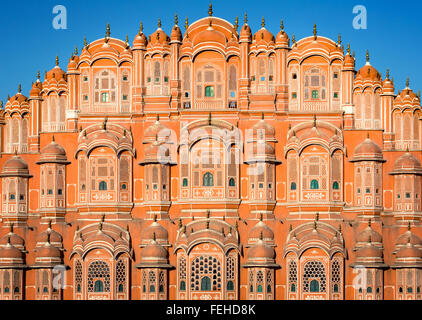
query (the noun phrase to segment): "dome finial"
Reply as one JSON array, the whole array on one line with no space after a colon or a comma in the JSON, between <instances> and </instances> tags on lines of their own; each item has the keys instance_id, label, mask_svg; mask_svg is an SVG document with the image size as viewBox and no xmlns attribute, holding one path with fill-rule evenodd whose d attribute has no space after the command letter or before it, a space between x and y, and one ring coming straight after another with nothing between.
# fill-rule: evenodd
<instances>
[{"instance_id":1,"label":"dome finial","mask_svg":"<svg viewBox=\"0 0 422 320\"><path fill-rule=\"evenodd\" d=\"M371 219L370 218L368 221L368 227L370 227L371 229L372 223Z\"/></svg>"},{"instance_id":2,"label":"dome finial","mask_svg":"<svg viewBox=\"0 0 422 320\"><path fill-rule=\"evenodd\" d=\"M314 222L313 229L316 230L317 230L317 221L315 220Z\"/></svg>"},{"instance_id":3,"label":"dome finial","mask_svg":"<svg viewBox=\"0 0 422 320\"><path fill-rule=\"evenodd\" d=\"M292 37L292 42L294 46L296 43L295 34L293 34Z\"/></svg>"},{"instance_id":4,"label":"dome finial","mask_svg":"<svg viewBox=\"0 0 422 320\"><path fill-rule=\"evenodd\" d=\"M155 222L157 221L157 216L158 215L154 214L153 219L154 223Z\"/></svg>"},{"instance_id":5,"label":"dome finial","mask_svg":"<svg viewBox=\"0 0 422 320\"><path fill-rule=\"evenodd\" d=\"M187 30L189 26L188 19L188 17L186 17L185 20L185 29Z\"/></svg>"},{"instance_id":6,"label":"dome finial","mask_svg":"<svg viewBox=\"0 0 422 320\"><path fill-rule=\"evenodd\" d=\"M53 134L52 137L52 142L55 142L55 138Z\"/></svg>"},{"instance_id":7,"label":"dome finial","mask_svg":"<svg viewBox=\"0 0 422 320\"><path fill-rule=\"evenodd\" d=\"M210 226L210 222L211 221L207 220L206 225L206 229L208 230Z\"/></svg>"},{"instance_id":8,"label":"dome finial","mask_svg":"<svg viewBox=\"0 0 422 320\"><path fill-rule=\"evenodd\" d=\"M87 39L88 38L84 37L84 48L87 48L88 46Z\"/></svg>"},{"instance_id":9,"label":"dome finial","mask_svg":"<svg viewBox=\"0 0 422 320\"><path fill-rule=\"evenodd\" d=\"M212 118L211 111L208 116L208 125L211 126L212 122Z\"/></svg>"},{"instance_id":10,"label":"dome finial","mask_svg":"<svg viewBox=\"0 0 422 320\"><path fill-rule=\"evenodd\" d=\"M314 115L313 118L313 127L316 127L317 118L315 113Z\"/></svg>"},{"instance_id":11,"label":"dome finial","mask_svg":"<svg viewBox=\"0 0 422 320\"><path fill-rule=\"evenodd\" d=\"M21 84L19 84L18 87L18 93L21 93L22 89L21 88Z\"/></svg>"},{"instance_id":12,"label":"dome finial","mask_svg":"<svg viewBox=\"0 0 422 320\"><path fill-rule=\"evenodd\" d=\"M153 232L153 240L156 241L156 234L157 233Z\"/></svg>"},{"instance_id":13,"label":"dome finial","mask_svg":"<svg viewBox=\"0 0 422 320\"><path fill-rule=\"evenodd\" d=\"M315 221L319 221L319 212L316 212Z\"/></svg>"},{"instance_id":14,"label":"dome finial","mask_svg":"<svg viewBox=\"0 0 422 320\"><path fill-rule=\"evenodd\" d=\"M408 76L406 82L406 87L409 88L410 83L410 79Z\"/></svg>"},{"instance_id":15,"label":"dome finial","mask_svg":"<svg viewBox=\"0 0 422 320\"><path fill-rule=\"evenodd\" d=\"M261 230L260 234L260 238L259 238L262 242L263 238L263 233Z\"/></svg>"},{"instance_id":16,"label":"dome finial","mask_svg":"<svg viewBox=\"0 0 422 320\"><path fill-rule=\"evenodd\" d=\"M265 19L266 18L262 17L262 21L261 24L262 28L265 28Z\"/></svg>"},{"instance_id":17,"label":"dome finial","mask_svg":"<svg viewBox=\"0 0 422 320\"><path fill-rule=\"evenodd\" d=\"M369 50L367 50L366 56L366 60L369 64L370 59Z\"/></svg>"},{"instance_id":18,"label":"dome finial","mask_svg":"<svg viewBox=\"0 0 422 320\"><path fill-rule=\"evenodd\" d=\"M159 17L158 22L158 28L161 28L162 26L161 20Z\"/></svg>"},{"instance_id":19,"label":"dome finial","mask_svg":"<svg viewBox=\"0 0 422 320\"><path fill-rule=\"evenodd\" d=\"M411 222L408 222L408 231L411 231Z\"/></svg>"},{"instance_id":20,"label":"dome finial","mask_svg":"<svg viewBox=\"0 0 422 320\"><path fill-rule=\"evenodd\" d=\"M8 232L13 233L14 224L12 222L10 225L10 231Z\"/></svg>"},{"instance_id":21,"label":"dome finial","mask_svg":"<svg viewBox=\"0 0 422 320\"><path fill-rule=\"evenodd\" d=\"M38 71L37 74L37 80L41 79L40 78L40 71Z\"/></svg>"},{"instance_id":22,"label":"dome finial","mask_svg":"<svg viewBox=\"0 0 422 320\"><path fill-rule=\"evenodd\" d=\"M347 53L349 56L351 52L350 51L350 45L348 42L347 47Z\"/></svg>"},{"instance_id":23,"label":"dome finial","mask_svg":"<svg viewBox=\"0 0 422 320\"><path fill-rule=\"evenodd\" d=\"M238 18L236 15L234 28L236 31L237 33L238 27Z\"/></svg>"},{"instance_id":24,"label":"dome finial","mask_svg":"<svg viewBox=\"0 0 422 320\"><path fill-rule=\"evenodd\" d=\"M140 25L139 34L142 34L143 32L143 23L141 20Z\"/></svg>"},{"instance_id":25,"label":"dome finial","mask_svg":"<svg viewBox=\"0 0 422 320\"><path fill-rule=\"evenodd\" d=\"M263 221L263 214L261 212L260 217L260 221Z\"/></svg>"},{"instance_id":26,"label":"dome finial","mask_svg":"<svg viewBox=\"0 0 422 320\"><path fill-rule=\"evenodd\" d=\"M284 32L284 24L283 19L281 19L280 30L283 34Z\"/></svg>"},{"instance_id":27,"label":"dome finial","mask_svg":"<svg viewBox=\"0 0 422 320\"><path fill-rule=\"evenodd\" d=\"M76 55L78 55L78 49L76 45L74 53Z\"/></svg>"},{"instance_id":28,"label":"dome finial","mask_svg":"<svg viewBox=\"0 0 422 320\"><path fill-rule=\"evenodd\" d=\"M212 4L210 1L208 13L210 17L211 15L212 17L213 13Z\"/></svg>"},{"instance_id":29,"label":"dome finial","mask_svg":"<svg viewBox=\"0 0 422 320\"><path fill-rule=\"evenodd\" d=\"M317 38L317 27L315 22L313 30L314 37L314 40L318 39Z\"/></svg>"},{"instance_id":30,"label":"dome finial","mask_svg":"<svg viewBox=\"0 0 422 320\"><path fill-rule=\"evenodd\" d=\"M3 100L1 100L0 103L0 109L3 109Z\"/></svg>"},{"instance_id":31,"label":"dome finial","mask_svg":"<svg viewBox=\"0 0 422 320\"><path fill-rule=\"evenodd\" d=\"M176 12L175 17L175 25L178 25L178 16Z\"/></svg>"},{"instance_id":32,"label":"dome finial","mask_svg":"<svg viewBox=\"0 0 422 320\"><path fill-rule=\"evenodd\" d=\"M55 62L56 66L59 66L59 58L60 57L56 56L56 61Z\"/></svg>"},{"instance_id":33,"label":"dome finial","mask_svg":"<svg viewBox=\"0 0 422 320\"><path fill-rule=\"evenodd\" d=\"M111 24L107 23L106 33L106 37L109 38L111 33L110 30L110 25Z\"/></svg>"},{"instance_id":34,"label":"dome finial","mask_svg":"<svg viewBox=\"0 0 422 320\"><path fill-rule=\"evenodd\" d=\"M245 14L244 19L246 25L248 21L248 19L247 14L245 11Z\"/></svg>"},{"instance_id":35,"label":"dome finial","mask_svg":"<svg viewBox=\"0 0 422 320\"><path fill-rule=\"evenodd\" d=\"M341 45L342 41L341 36L341 34L339 34L338 39L338 45Z\"/></svg>"},{"instance_id":36,"label":"dome finial","mask_svg":"<svg viewBox=\"0 0 422 320\"><path fill-rule=\"evenodd\" d=\"M390 72L389 68L388 70L387 68L386 79L389 80Z\"/></svg>"}]
</instances>

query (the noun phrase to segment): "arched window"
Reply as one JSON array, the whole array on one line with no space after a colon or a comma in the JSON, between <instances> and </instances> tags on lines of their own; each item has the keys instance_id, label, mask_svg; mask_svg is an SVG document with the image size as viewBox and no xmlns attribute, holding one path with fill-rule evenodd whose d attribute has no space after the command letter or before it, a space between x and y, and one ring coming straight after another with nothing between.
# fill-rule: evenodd
<instances>
[{"instance_id":1,"label":"arched window","mask_svg":"<svg viewBox=\"0 0 422 320\"><path fill-rule=\"evenodd\" d=\"M77 286L77 292L80 293L81 291L81 286L79 283Z\"/></svg>"},{"instance_id":2,"label":"arched window","mask_svg":"<svg viewBox=\"0 0 422 320\"><path fill-rule=\"evenodd\" d=\"M290 292L291 291L292 292L296 292L296 285L295 284L291 284Z\"/></svg>"},{"instance_id":3,"label":"arched window","mask_svg":"<svg viewBox=\"0 0 422 320\"><path fill-rule=\"evenodd\" d=\"M310 292L316 293L314 292L319 292L319 282L316 280L312 280L310 283Z\"/></svg>"},{"instance_id":4,"label":"arched window","mask_svg":"<svg viewBox=\"0 0 422 320\"><path fill-rule=\"evenodd\" d=\"M372 287L367 287L367 293L372 293Z\"/></svg>"},{"instance_id":5,"label":"arched window","mask_svg":"<svg viewBox=\"0 0 422 320\"><path fill-rule=\"evenodd\" d=\"M262 285L258 285L257 287L257 291L258 293L262 293L263 292L263 288Z\"/></svg>"},{"instance_id":6,"label":"arched window","mask_svg":"<svg viewBox=\"0 0 422 320\"><path fill-rule=\"evenodd\" d=\"M339 292L339 288L337 284L335 284L333 288L334 293L338 293Z\"/></svg>"},{"instance_id":7,"label":"arched window","mask_svg":"<svg viewBox=\"0 0 422 320\"><path fill-rule=\"evenodd\" d=\"M186 178L183 179L183 185L182 183L183 187L187 187L188 185L188 179Z\"/></svg>"},{"instance_id":8,"label":"arched window","mask_svg":"<svg viewBox=\"0 0 422 320\"><path fill-rule=\"evenodd\" d=\"M186 289L186 285L185 281L181 281L180 284L180 289L181 291L185 291Z\"/></svg>"},{"instance_id":9,"label":"arched window","mask_svg":"<svg viewBox=\"0 0 422 320\"><path fill-rule=\"evenodd\" d=\"M125 292L124 291L124 289L123 284L119 284L118 288L118 292L121 293Z\"/></svg>"},{"instance_id":10,"label":"arched window","mask_svg":"<svg viewBox=\"0 0 422 320\"><path fill-rule=\"evenodd\" d=\"M15 287L14 292L15 293L19 293L20 292L19 287Z\"/></svg>"},{"instance_id":11,"label":"arched window","mask_svg":"<svg viewBox=\"0 0 422 320\"><path fill-rule=\"evenodd\" d=\"M313 180L312 180L310 185L310 189L315 190L319 189L319 184L317 180L315 179Z\"/></svg>"},{"instance_id":12,"label":"arched window","mask_svg":"<svg viewBox=\"0 0 422 320\"><path fill-rule=\"evenodd\" d=\"M296 190L297 188L297 186L295 182L292 182L291 184L291 188L289 189L293 190Z\"/></svg>"},{"instance_id":13,"label":"arched window","mask_svg":"<svg viewBox=\"0 0 422 320\"><path fill-rule=\"evenodd\" d=\"M213 175L209 172L208 172L204 174L203 179L203 186L214 186L214 184Z\"/></svg>"},{"instance_id":14,"label":"arched window","mask_svg":"<svg viewBox=\"0 0 422 320\"><path fill-rule=\"evenodd\" d=\"M235 179L234 178L230 178L229 182L229 186L234 187L235 185Z\"/></svg>"},{"instance_id":15,"label":"arched window","mask_svg":"<svg viewBox=\"0 0 422 320\"><path fill-rule=\"evenodd\" d=\"M234 289L234 285L233 281L228 281L227 286L227 290L229 291L233 291Z\"/></svg>"},{"instance_id":16,"label":"arched window","mask_svg":"<svg viewBox=\"0 0 422 320\"><path fill-rule=\"evenodd\" d=\"M252 294L253 290L253 285L250 285L250 291Z\"/></svg>"},{"instance_id":17,"label":"arched window","mask_svg":"<svg viewBox=\"0 0 422 320\"><path fill-rule=\"evenodd\" d=\"M107 183L105 181L101 181L99 184L99 190L102 191L106 191L107 189Z\"/></svg>"},{"instance_id":18,"label":"arched window","mask_svg":"<svg viewBox=\"0 0 422 320\"><path fill-rule=\"evenodd\" d=\"M201 291L210 291L211 289L211 279L209 277L205 276L201 278Z\"/></svg>"},{"instance_id":19,"label":"arched window","mask_svg":"<svg viewBox=\"0 0 422 320\"><path fill-rule=\"evenodd\" d=\"M104 292L104 285L103 281L99 280L96 280L94 284L94 292Z\"/></svg>"},{"instance_id":20,"label":"arched window","mask_svg":"<svg viewBox=\"0 0 422 320\"><path fill-rule=\"evenodd\" d=\"M164 286L163 285L159 285L159 292L162 293L164 292Z\"/></svg>"},{"instance_id":21,"label":"arched window","mask_svg":"<svg viewBox=\"0 0 422 320\"><path fill-rule=\"evenodd\" d=\"M155 285L150 285L150 292L153 293L155 292Z\"/></svg>"},{"instance_id":22,"label":"arched window","mask_svg":"<svg viewBox=\"0 0 422 320\"><path fill-rule=\"evenodd\" d=\"M336 181L334 181L333 184L333 190L339 190L339 183Z\"/></svg>"},{"instance_id":23,"label":"arched window","mask_svg":"<svg viewBox=\"0 0 422 320\"><path fill-rule=\"evenodd\" d=\"M214 97L214 87L212 86L206 86L205 89L205 97Z\"/></svg>"},{"instance_id":24,"label":"arched window","mask_svg":"<svg viewBox=\"0 0 422 320\"><path fill-rule=\"evenodd\" d=\"M43 293L48 293L48 288L46 287L43 288Z\"/></svg>"}]
</instances>

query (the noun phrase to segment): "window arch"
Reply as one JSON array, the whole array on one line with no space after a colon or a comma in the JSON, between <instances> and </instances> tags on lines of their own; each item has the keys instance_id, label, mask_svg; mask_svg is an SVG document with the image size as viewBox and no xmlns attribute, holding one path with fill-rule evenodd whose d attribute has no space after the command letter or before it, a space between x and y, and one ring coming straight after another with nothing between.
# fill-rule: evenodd
<instances>
[{"instance_id":1,"label":"window arch","mask_svg":"<svg viewBox=\"0 0 422 320\"><path fill-rule=\"evenodd\" d=\"M311 279L310 286L310 292L313 293L318 293L319 291L319 284L318 280L314 280L316 279L312 280Z\"/></svg>"},{"instance_id":2,"label":"window arch","mask_svg":"<svg viewBox=\"0 0 422 320\"><path fill-rule=\"evenodd\" d=\"M110 292L110 270L109 266L106 262L102 261L94 261L89 264L88 270L88 292ZM101 289L103 291L96 291Z\"/></svg>"},{"instance_id":3,"label":"window arch","mask_svg":"<svg viewBox=\"0 0 422 320\"><path fill-rule=\"evenodd\" d=\"M229 186L234 187L235 185L235 179L234 178L230 178L229 181Z\"/></svg>"},{"instance_id":4,"label":"window arch","mask_svg":"<svg viewBox=\"0 0 422 320\"><path fill-rule=\"evenodd\" d=\"M107 189L107 183L105 181L101 181L99 184L99 190L102 191L106 191Z\"/></svg>"},{"instance_id":5,"label":"window arch","mask_svg":"<svg viewBox=\"0 0 422 320\"><path fill-rule=\"evenodd\" d=\"M339 183L336 181L334 181L333 184L333 190L339 190Z\"/></svg>"},{"instance_id":6,"label":"window arch","mask_svg":"<svg viewBox=\"0 0 422 320\"><path fill-rule=\"evenodd\" d=\"M231 281L228 281L227 286L227 290L229 291L233 291L234 289L234 285L233 281L229 280Z\"/></svg>"},{"instance_id":7,"label":"window arch","mask_svg":"<svg viewBox=\"0 0 422 320\"><path fill-rule=\"evenodd\" d=\"M211 172L206 172L203 177L203 186L214 186L214 179L213 174L209 173Z\"/></svg>"},{"instance_id":8,"label":"window arch","mask_svg":"<svg viewBox=\"0 0 422 320\"><path fill-rule=\"evenodd\" d=\"M310 184L310 189L315 190L319 189L319 185L318 180L314 179L313 179Z\"/></svg>"},{"instance_id":9,"label":"window arch","mask_svg":"<svg viewBox=\"0 0 422 320\"><path fill-rule=\"evenodd\" d=\"M207 276L205 276L201 278L201 291L211 291L211 279Z\"/></svg>"},{"instance_id":10,"label":"window arch","mask_svg":"<svg viewBox=\"0 0 422 320\"><path fill-rule=\"evenodd\" d=\"M292 182L291 185L290 189L292 190L296 190L297 188L296 182Z\"/></svg>"}]
</instances>

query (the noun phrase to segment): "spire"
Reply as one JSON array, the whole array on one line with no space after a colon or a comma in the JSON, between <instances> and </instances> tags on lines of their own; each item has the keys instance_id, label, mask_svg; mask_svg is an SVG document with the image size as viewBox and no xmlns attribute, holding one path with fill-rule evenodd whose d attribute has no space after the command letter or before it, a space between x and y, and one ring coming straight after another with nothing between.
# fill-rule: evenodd
<instances>
[{"instance_id":1,"label":"spire","mask_svg":"<svg viewBox=\"0 0 422 320\"><path fill-rule=\"evenodd\" d=\"M176 12L175 17L175 25L178 25L178 16Z\"/></svg>"},{"instance_id":2,"label":"spire","mask_svg":"<svg viewBox=\"0 0 422 320\"><path fill-rule=\"evenodd\" d=\"M22 89L21 88L21 84L19 84L18 87L18 93L21 93Z\"/></svg>"},{"instance_id":3,"label":"spire","mask_svg":"<svg viewBox=\"0 0 422 320\"><path fill-rule=\"evenodd\" d=\"M370 63L369 64L370 59L369 50L367 50L366 57L366 64L369 65Z\"/></svg>"},{"instance_id":4,"label":"spire","mask_svg":"<svg viewBox=\"0 0 422 320\"><path fill-rule=\"evenodd\" d=\"M88 46L86 37L84 37L84 48L87 48Z\"/></svg>"},{"instance_id":5,"label":"spire","mask_svg":"<svg viewBox=\"0 0 422 320\"><path fill-rule=\"evenodd\" d=\"M351 52L350 51L350 45L348 42L347 47L347 53L349 56Z\"/></svg>"},{"instance_id":6,"label":"spire","mask_svg":"<svg viewBox=\"0 0 422 320\"><path fill-rule=\"evenodd\" d=\"M265 19L266 18L262 17L262 21L261 24L262 28L265 28Z\"/></svg>"},{"instance_id":7,"label":"spire","mask_svg":"<svg viewBox=\"0 0 422 320\"><path fill-rule=\"evenodd\" d=\"M245 14L244 19L246 25L248 21L248 19L247 14L245 11Z\"/></svg>"},{"instance_id":8,"label":"spire","mask_svg":"<svg viewBox=\"0 0 422 320\"><path fill-rule=\"evenodd\" d=\"M317 27L315 23L314 25L313 32L314 36L314 40L318 39L317 38Z\"/></svg>"},{"instance_id":9,"label":"spire","mask_svg":"<svg viewBox=\"0 0 422 320\"><path fill-rule=\"evenodd\" d=\"M236 15L234 28L236 31L237 33L238 25L238 18Z\"/></svg>"},{"instance_id":10,"label":"spire","mask_svg":"<svg viewBox=\"0 0 422 320\"><path fill-rule=\"evenodd\" d=\"M210 17L211 15L212 17L213 13L212 4L210 1L208 13Z\"/></svg>"},{"instance_id":11,"label":"spire","mask_svg":"<svg viewBox=\"0 0 422 320\"><path fill-rule=\"evenodd\" d=\"M56 61L55 62L56 66L59 66L59 58L60 57L56 56Z\"/></svg>"},{"instance_id":12,"label":"spire","mask_svg":"<svg viewBox=\"0 0 422 320\"><path fill-rule=\"evenodd\" d=\"M292 42L294 46L296 43L295 34L293 34L292 37Z\"/></svg>"},{"instance_id":13,"label":"spire","mask_svg":"<svg viewBox=\"0 0 422 320\"><path fill-rule=\"evenodd\" d=\"M142 34L143 32L143 23L141 20L140 25L139 34Z\"/></svg>"},{"instance_id":14,"label":"spire","mask_svg":"<svg viewBox=\"0 0 422 320\"><path fill-rule=\"evenodd\" d=\"M390 73L388 68L387 70L386 77L387 80L389 80Z\"/></svg>"},{"instance_id":15,"label":"spire","mask_svg":"<svg viewBox=\"0 0 422 320\"><path fill-rule=\"evenodd\" d=\"M76 45L74 53L76 55L78 55L78 49Z\"/></svg>"},{"instance_id":16,"label":"spire","mask_svg":"<svg viewBox=\"0 0 422 320\"><path fill-rule=\"evenodd\" d=\"M338 45L341 45L342 41L341 36L341 34L339 34L338 39Z\"/></svg>"},{"instance_id":17,"label":"spire","mask_svg":"<svg viewBox=\"0 0 422 320\"><path fill-rule=\"evenodd\" d=\"M109 38L111 33L110 30L110 25L111 24L107 23L106 33L106 37Z\"/></svg>"},{"instance_id":18,"label":"spire","mask_svg":"<svg viewBox=\"0 0 422 320\"><path fill-rule=\"evenodd\" d=\"M3 109L3 100L1 100L0 103L0 108Z\"/></svg>"},{"instance_id":19,"label":"spire","mask_svg":"<svg viewBox=\"0 0 422 320\"><path fill-rule=\"evenodd\" d=\"M284 26L283 19L281 19L280 29L281 33L284 33Z\"/></svg>"},{"instance_id":20,"label":"spire","mask_svg":"<svg viewBox=\"0 0 422 320\"><path fill-rule=\"evenodd\" d=\"M409 76L408 78L407 76L406 87L407 88L409 88L410 80Z\"/></svg>"},{"instance_id":21,"label":"spire","mask_svg":"<svg viewBox=\"0 0 422 320\"><path fill-rule=\"evenodd\" d=\"M158 22L158 28L161 28L162 26L161 20L159 17Z\"/></svg>"},{"instance_id":22,"label":"spire","mask_svg":"<svg viewBox=\"0 0 422 320\"><path fill-rule=\"evenodd\" d=\"M187 30L189 26L188 19L188 17L186 17L185 20L185 29Z\"/></svg>"}]
</instances>

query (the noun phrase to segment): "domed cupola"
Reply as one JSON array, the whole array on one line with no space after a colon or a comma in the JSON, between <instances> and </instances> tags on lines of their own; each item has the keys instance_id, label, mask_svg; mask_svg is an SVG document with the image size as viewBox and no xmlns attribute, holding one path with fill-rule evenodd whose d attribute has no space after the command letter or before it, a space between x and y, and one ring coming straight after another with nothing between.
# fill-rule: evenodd
<instances>
[{"instance_id":1,"label":"domed cupola","mask_svg":"<svg viewBox=\"0 0 422 320\"><path fill-rule=\"evenodd\" d=\"M406 86L395 99L394 102L394 106L397 106L404 107L407 105L412 105L413 108L420 108L420 99L417 95L410 87L410 81L407 77Z\"/></svg>"},{"instance_id":2,"label":"domed cupola","mask_svg":"<svg viewBox=\"0 0 422 320\"><path fill-rule=\"evenodd\" d=\"M50 239L50 234L47 234L47 238L45 243L41 246L37 247L36 251L35 266L40 267L51 267L62 263L61 255L61 251L56 247L51 244Z\"/></svg>"},{"instance_id":3,"label":"domed cupola","mask_svg":"<svg viewBox=\"0 0 422 320\"><path fill-rule=\"evenodd\" d=\"M157 141L162 142L166 142L170 136L171 132L169 128L168 128L159 121L159 117L157 114L157 118L154 124L153 124L146 129L144 133L144 143L148 143Z\"/></svg>"},{"instance_id":4,"label":"domed cupola","mask_svg":"<svg viewBox=\"0 0 422 320\"><path fill-rule=\"evenodd\" d=\"M407 239L407 243L399 248L395 255L395 259L392 268L422 268L422 253L421 249L412 244L412 240L410 236Z\"/></svg>"},{"instance_id":5,"label":"domed cupola","mask_svg":"<svg viewBox=\"0 0 422 320\"><path fill-rule=\"evenodd\" d=\"M364 230L359 233L356 239L356 246L359 247L364 246L366 243L371 242L372 244L382 246L382 236L376 231L372 228L372 223L369 219L368 224L368 225Z\"/></svg>"},{"instance_id":6,"label":"domed cupola","mask_svg":"<svg viewBox=\"0 0 422 320\"><path fill-rule=\"evenodd\" d=\"M24 239L20 236L18 234L14 233L14 227L13 223L11 223L9 233L8 233L0 239L0 247L2 247L6 245L6 244L10 242L11 245L17 248L22 251L26 250L25 249L24 245L25 243Z\"/></svg>"},{"instance_id":7,"label":"domed cupola","mask_svg":"<svg viewBox=\"0 0 422 320\"><path fill-rule=\"evenodd\" d=\"M56 247L62 248L63 244L62 243L63 239L61 235L59 233L52 229L51 223L51 219L48 224L48 228L37 236L37 247L43 247L48 241L52 245Z\"/></svg>"},{"instance_id":8,"label":"domed cupola","mask_svg":"<svg viewBox=\"0 0 422 320\"><path fill-rule=\"evenodd\" d=\"M19 109L20 111L24 111L21 109L29 109L29 107L28 98L24 95L22 93L22 88L20 83L18 87L18 92L13 96L10 99L8 96L8 101L7 101L5 106L5 110Z\"/></svg>"},{"instance_id":9,"label":"domed cupola","mask_svg":"<svg viewBox=\"0 0 422 320\"><path fill-rule=\"evenodd\" d=\"M262 231L258 241L248 249L247 256L247 261L244 267L279 267L275 262L275 252L273 248L264 242L264 236Z\"/></svg>"},{"instance_id":10,"label":"domed cupola","mask_svg":"<svg viewBox=\"0 0 422 320\"><path fill-rule=\"evenodd\" d=\"M168 242L168 232L161 224L157 222L157 218L155 214L154 216L154 220L152 224L151 224L143 231L142 236L142 241L145 243L149 243L153 238L155 233L156 242L160 244L166 245Z\"/></svg>"},{"instance_id":11,"label":"domed cupola","mask_svg":"<svg viewBox=\"0 0 422 320\"><path fill-rule=\"evenodd\" d=\"M146 49L148 42L148 40L146 36L143 32L143 23L141 22L139 31L135 37L133 43L133 48L134 50L139 49Z\"/></svg>"},{"instance_id":12,"label":"domed cupola","mask_svg":"<svg viewBox=\"0 0 422 320\"><path fill-rule=\"evenodd\" d=\"M387 68L387 72L385 80L384 80L382 85L383 89L383 93L386 94L394 94L394 90L395 90L393 81L390 78L389 68L388 70Z\"/></svg>"},{"instance_id":13,"label":"domed cupola","mask_svg":"<svg viewBox=\"0 0 422 320\"><path fill-rule=\"evenodd\" d=\"M261 135L261 133L262 133L266 141L273 139L275 135L275 129L272 125L265 121L264 116L262 113L261 120L256 123L252 126L253 133L253 137L258 139Z\"/></svg>"},{"instance_id":14,"label":"domed cupola","mask_svg":"<svg viewBox=\"0 0 422 320\"><path fill-rule=\"evenodd\" d=\"M161 19L159 19L158 22L158 26L157 30L153 33L151 34L150 39L148 46L156 47L157 46L167 46L169 43L170 39L166 33L165 33L161 27L162 26L161 21Z\"/></svg>"},{"instance_id":15,"label":"domed cupola","mask_svg":"<svg viewBox=\"0 0 422 320\"><path fill-rule=\"evenodd\" d=\"M252 34L251 29L247 23L248 19L247 18L247 14L245 14L245 23L241 28L239 36L240 40L240 42L251 42L252 38Z\"/></svg>"},{"instance_id":16,"label":"domed cupola","mask_svg":"<svg viewBox=\"0 0 422 320\"><path fill-rule=\"evenodd\" d=\"M3 167L2 172L0 175L0 177L28 177L26 178L32 177L29 173L28 166L26 162L16 154L11 159L7 160Z\"/></svg>"},{"instance_id":17,"label":"domed cupola","mask_svg":"<svg viewBox=\"0 0 422 320\"><path fill-rule=\"evenodd\" d=\"M253 38L253 42L257 44L257 45L262 44L260 43L267 44L274 43L275 41L274 35L265 28L265 20L263 16L261 26L262 24L262 28L257 31L254 35Z\"/></svg>"},{"instance_id":18,"label":"domed cupola","mask_svg":"<svg viewBox=\"0 0 422 320\"><path fill-rule=\"evenodd\" d=\"M23 252L11 244L11 239L9 236L7 242L1 249L0 247L0 268L4 269L5 268L11 268L11 269L15 268L24 267L24 257Z\"/></svg>"},{"instance_id":19,"label":"domed cupola","mask_svg":"<svg viewBox=\"0 0 422 320\"><path fill-rule=\"evenodd\" d=\"M66 83L66 72L62 70L59 66L59 59L57 55L56 58L56 63L55 67L46 73L46 78L44 82L45 85L46 83L50 85L64 80Z\"/></svg>"},{"instance_id":20,"label":"domed cupola","mask_svg":"<svg viewBox=\"0 0 422 320\"><path fill-rule=\"evenodd\" d=\"M355 69L355 59L351 54L350 50L350 46L348 43L347 48L347 53L344 58L344 62L343 65L345 70L350 70L354 71Z\"/></svg>"},{"instance_id":21,"label":"domed cupola","mask_svg":"<svg viewBox=\"0 0 422 320\"><path fill-rule=\"evenodd\" d=\"M248 242L250 243L254 243L260 239L261 233L263 237L262 240L265 242L270 242L274 241L274 233L268 225L263 222L263 217L261 213L260 217L260 221L250 230L248 237Z\"/></svg>"},{"instance_id":22,"label":"domed cupola","mask_svg":"<svg viewBox=\"0 0 422 320\"><path fill-rule=\"evenodd\" d=\"M52 140L52 142L42 149L40 155L40 160L36 163L38 164L53 163L68 164L71 162L67 161L66 152L64 148L60 145L55 142L55 139L53 135Z\"/></svg>"},{"instance_id":23,"label":"domed cupola","mask_svg":"<svg viewBox=\"0 0 422 320\"><path fill-rule=\"evenodd\" d=\"M360 144L355 148L353 158L349 161L353 162L362 161L372 161L385 162L381 148L374 142L370 139L368 134L366 139Z\"/></svg>"},{"instance_id":24,"label":"domed cupola","mask_svg":"<svg viewBox=\"0 0 422 320\"><path fill-rule=\"evenodd\" d=\"M422 239L416 235L411 231L411 224L409 221L408 226L408 227L406 232L399 236L396 242L396 251L402 247L406 246L409 243L414 246L418 249L422 250Z\"/></svg>"},{"instance_id":25,"label":"domed cupola","mask_svg":"<svg viewBox=\"0 0 422 320\"><path fill-rule=\"evenodd\" d=\"M289 47L290 43L290 40L287 34L284 30L284 24L282 19L281 21L280 30L276 37L276 46L280 48L284 48Z\"/></svg>"},{"instance_id":26,"label":"domed cupola","mask_svg":"<svg viewBox=\"0 0 422 320\"><path fill-rule=\"evenodd\" d=\"M144 267L142 268L148 267L155 268L153 267L161 268L165 268L172 267L168 263L168 256L169 258L168 252L163 246L158 243L156 237L155 233L153 233L153 237L149 243L149 244L144 247L141 253L141 262L136 267Z\"/></svg>"},{"instance_id":27,"label":"domed cupola","mask_svg":"<svg viewBox=\"0 0 422 320\"><path fill-rule=\"evenodd\" d=\"M183 37L182 38L182 33L180 28L178 25L178 17L176 13L175 18L175 24L173 27L171 34L171 42L181 42Z\"/></svg>"},{"instance_id":28,"label":"domed cupola","mask_svg":"<svg viewBox=\"0 0 422 320\"><path fill-rule=\"evenodd\" d=\"M369 59L369 51L367 51L366 60L367 61L365 65L358 72L355 80L364 82L366 81L377 82L381 83L381 76L379 72L370 64Z\"/></svg>"},{"instance_id":29,"label":"domed cupola","mask_svg":"<svg viewBox=\"0 0 422 320\"><path fill-rule=\"evenodd\" d=\"M422 167L420 161L408 151L401 156L397 159L394 165L394 170L390 173L391 175L406 174L422 175Z\"/></svg>"},{"instance_id":30,"label":"domed cupola","mask_svg":"<svg viewBox=\"0 0 422 320\"><path fill-rule=\"evenodd\" d=\"M41 96L41 92L43 88L40 79L40 72L37 73L37 78L36 82L32 85L32 87L30 91L30 99L38 98Z\"/></svg>"}]
</instances>

